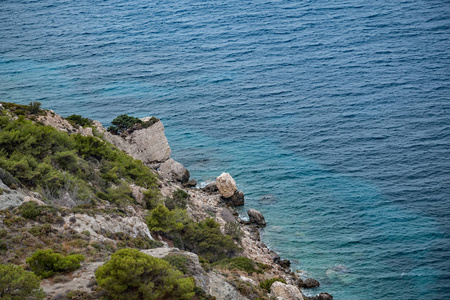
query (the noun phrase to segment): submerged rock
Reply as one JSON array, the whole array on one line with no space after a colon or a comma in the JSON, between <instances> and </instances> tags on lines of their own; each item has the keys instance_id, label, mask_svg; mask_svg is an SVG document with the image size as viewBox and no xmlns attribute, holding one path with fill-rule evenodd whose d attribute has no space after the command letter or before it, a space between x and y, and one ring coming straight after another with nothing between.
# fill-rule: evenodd
<instances>
[{"instance_id":1,"label":"submerged rock","mask_svg":"<svg viewBox=\"0 0 450 300\"><path fill-rule=\"evenodd\" d=\"M248 215L250 220L250 223L256 223L257 225L264 226L266 225L266 222L264 216L258 211L254 209L249 209L247 212Z\"/></svg>"},{"instance_id":2,"label":"submerged rock","mask_svg":"<svg viewBox=\"0 0 450 300\"><path fill-rule=\"evenodd\" d=\"M296 286L282 283L282 282L277 281L272 284L271 289L271 295L277 299L278 300L302 300L304 299L300 291Z\"/></svg>"},{"instance_id":3,"label":"submerged rock","mask_svg":"<svg viewBox=\"0 0 450 300\"><path fill-rule=\"evenodd\" d=\"M216 184L221 195L225 198L229 198L233 196L233 195L237 190L236 182L235 181L231 176L229 173L222 173L221 175L216 178Z\"/></svg>"},{"instance_id":4,"label":"submerged rock","mask_svg":"<svg viewBox=\"0 0 450 300\"><path fill-rule=\"evenodd\" d=\"M303 287L306 288L312 288L319 287L320 285L320 283L316 280L312 278L309 278L303 281Z\"/></svg>"},{"instance_id":5,"label":"submerged rock","mask_svg":"<svg viewBox=\"0 0 450 300\"><path fill-rule=\"evenodd\" d=\"M161 165L159 169L159 170L164 177L170 180L177 181L184 183L188 182L190 175L189 171L180 163L172 159L168 159L167 161L162 164Z\"/></svg>"},{"instance_id":6,"label":"submerged rock","mask_svg":"<svg viewBox=\"0 0 450 300\"><path fill-rule=\"evenodd\" d=\"M313 297L308 297L307 300L333 300L333 299L332 295L331 295L327 293L320 293L320 294Z\"/></svg>"}]
</instances>

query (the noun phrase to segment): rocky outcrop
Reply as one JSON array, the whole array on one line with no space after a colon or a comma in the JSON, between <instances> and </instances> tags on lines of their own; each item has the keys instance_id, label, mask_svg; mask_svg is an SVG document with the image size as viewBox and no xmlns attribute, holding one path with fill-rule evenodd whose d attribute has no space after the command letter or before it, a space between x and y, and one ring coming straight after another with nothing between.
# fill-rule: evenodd
<instances>
[{"instance_id":1,"label":"rocky outcrop","mask_svg":"<svg viewBox=\"0 0 450 300\"><path fill-rule=\"evenodd\" d=\"M303 286L301 287L306 288L312 288L319 287L320 285L320 283L316 280L312 278L309 278L303 281Z\"/></svg>"},{"instance_id":2,"label":"rocky outcrop","mask_svg":"<svg viewBox=\"0 0 450 300\"><path fill-rule=\"evenodd\" d=\"M0 209L6 209L12 206L17 206L21 205L24 201L25 195L19 191L11 189L7 186L0 180Z\"/></svg>"},{"instance_id":3,"label":"rocky outcrop","mask_svg":"<svg viewBox=\"0 0 450 300\"><path fill-rule=\"evenodd\" d=\"M136 159L141 160L144 164L151 165L151 164L164 162L170 158L171 152L170 146L164 133L164 128L163 123L159 121L149 127L134 131L130 134L124 137L112 134L106 131L104 127L98 122L94 120L94 125L99 132L103 134L103 138Z\"/></svg>"},{"instance_id":4,"label":"rocky outcrop","mask_svg":"<svg viewBox=\"0 0 450 300\"><path fill-rule=\"evenodd\" d=\"M244 193L241 191L236 191L229 199L229 203L234 206L240 206L244 205Z\"/></svg>"},{"instance_id":5,"label":"rocky outcrop","mask_svg":"<svg viewBox=\"0 0 450 300\"><path fill-rule=\"evenodd\" d=\"M184 183L188 182L190 175L189 171L180 163L172 159L169 159L163 163L160 167L159 170L162 176L170 180L174 181L178 181L182 183Z\"/></svg>"},{"instance_id":6,"label":"rocky outcrop","mask_svg":"<svg viewBox=\"0 0 450 300\"><path fill-rule=\"evenodd\" d=\"M282 282L277 281L272 284L271 289L271 295L277 299L278 300L304 300L304 299L300 291L296 286L282 283Z\"/></svg>"},{"instance_id":7,"label":"rocky outcrop","mask_svg":"<svg viewBox=\"0 0 450 300\"><path fill-rule=\"evenodd\" d=\"M176 248L155 248L157 249L141 250L141 252L159 258L163 258L170 255L181 255L187 257L186 266L187 274L193 277L196 283L196 285L203 289L206 293L212 295L218 300L247 300L247 298L242 296L234 287L225 280L225 277L213 271L205 272L200 263L197 255L190 252L180 250Z\"/></svg>"},{"instance_id":8,"label":"rocky outcrop","mask_svg":"<svg viewBox=\"0 0 450 300\"><path fill-rule=\"evenodd\" d=\"M56 283L51 279L45 279L41 282L41 286L47 295L47 299L65 299L65 295L72 290L77 290L90 293L95 282L95 272L97 268L104 264L101 262L95 262L93 263L89 263L82 265L82 267L71 274L71 276L65 276L67 282Z\"/></svg>"},{"instance_id":9,"label":"rocky outcrop","mask_svg":"<svg viewBox=\"0 0 450 300\"><path fill-rule=\"evenodd\" d=\"M236 182L235 181L231 176L229 173L222 173L221 175L216 178L216 184L220 194L225 198L229 198L233 196L233 195L237 190Z\"/></svg>"},{"instance_id":10,"label":"rocky outcrop","mask_svg":"<svg viewBox=\"0 0 450 300\"><path fill-rule=\"evenodd\" d=\"M65 224L64 228L67 230L72 229L79 233L86 231L89 231L90 235L93 240L98 240L102 241L107 240L108 233L117 233L121 232L130 236L135 237L139 236L153 239L148 228L148 227L142 217L135 216L127 217L115 216L115 218L98 214L98 215L91 216L86 214L69 214L64 217Z\"/></svg>"},{"instance_id":11,"label":"rocky outcrop","mask_svg":"<svg viewBox=\"0 0 450 300\"><path fill-rule=\"evenodd\" d=\"M72 126L68 121L59 115L57 114L52 110L48 111L47 110L47 114L43 116L38 116L37 120L47 126L50 126L60 131L62 131L70 133L76 133L77 129Z\"/></svg>"},{"instance_id":12,"label":"rocky outcrop","mask_svg":"<svg viewBox=\"0 0 450 300\"><path fill-rule=\"evenodd\" d=\"M208 184L204 187L200 189L208 194L212 194L218 192L218 188L216 182L213 182Z\"/></svg>"},{"instance_id":13,"label":"rocky outcrop","mask_svg":"<svg viewBox=\"0 0 450 300\"><path fill-rule=\"evenodd\" d=\"M249 217L250 223L254 223L261 226L265 226L266 224L266 222L264 216L258 211L254 209L249 209L247 212L247 213Z\"/></svg>"},{"instance_id":14,"label":"rocky outcrop","mask_svg":"<svg viewBox=\"0 0 450 300\"><path fill-rule=\"evenodd\" d=\"M188 187L195 187L197 185L197 181L193 179L190 179L190 180L183 184L183 186Z\"/></svg>"},{"instance_id":15,"label":"rocky outcrop","mask_svg":"<svg viewBox=\"0 0 450 300\"><path fill-rule=\"evenodd\" d=\"M308 297L307 300L333 300L333 296L327 293L319 293L321 294L312 297Z\"/></svg>"},{"instance_id":16,"label":"rocky outcrop","mask_svg":"<svg viewBox=\"0 0 450 300\"><path fill-rule=\"evenodd\" d=\"M204 276L205 272L200 263L197 255L191 252L179 250L178 248L157 248L153 249L140 250L144 253L158 258L163 258L169 255L179 255L183 256L187 258L185 266L187 274L194 276L194 278L197 276Z\"/></svg>"}]
</instances>

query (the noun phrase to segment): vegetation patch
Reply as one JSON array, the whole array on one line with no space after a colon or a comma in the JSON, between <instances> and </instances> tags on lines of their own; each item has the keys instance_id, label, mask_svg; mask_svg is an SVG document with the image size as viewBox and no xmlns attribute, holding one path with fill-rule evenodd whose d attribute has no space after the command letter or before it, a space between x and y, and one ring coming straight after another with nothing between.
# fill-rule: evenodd
<instances>
[{"instance_id":1,"label":"vegetation patch","mask_svg":"<svg viewBox=\"0 0 450 300\"><path fill-rule=\"evenodd\" d=\"M226 259L216 262L211 266L221 268L229 270L241 270L247 272L249 276L254 273L263 274L268 267L267 265L257 262L256 262L251 259L244 257L233 257L235 258Z\"/></svg>"},{"instance_id":2,"label":"vegetation patch","mask_svg":"<svg viewBox=\"0 0 450 300\"><path fill-rule=\"evenodd\" d=\"M84 261L85 257L83 255L75 254L64 257L59 253L55 253L53 250L50 249L46 250L39 250L35 252L32 256L26 259L26 262L34 273L42 278L50 277L57 273L62 272L60 273L69 272L77 269L81 266L80 262Z\"/></svg>"},{"instance_id":3,"label":"vegetation patch","mask_svg":"<svg viewBox=\"0 0 450 300\"><path fill-rule=\"evenodd\" d=\"M5 265L0 265L0 299L17 300L21 300L25 299L34 300L44 299L45 295L43 291L40 287L40 279L31 272L26 271L21 267L16 265L10 264Z\"/></svg>"},{"instance_id":4,"label":"vegetation patch","mask_svg":"<svg viewBox=\"0 0 450 300\"><path fill-rule=\"evenodd\" d=\"M181 272L172 268L168 262L145 254L135 249L122 249L113 254L110 260L102 266L98 268L95 274L97 282L102 288L108 292L110 298L119 300L156 299L190 299L196 294L193 292L194 286L194 280L189 277L185 278Z\"/></svg>"},{"instance_id":5,"label":"vegetation patch","mask_svg":"<svg viewBox=\"0 0 450 300\"><path fill-rule=\"evenodd\" d=\"M285 284L286 284L286 281L284 279L280 278L272 278L260 282L260 287L265 290L269 293L270 293L272 284L277 281L281 282Z\"/></svg>"},{"instance_id":6,"label":"vegetation patch","mask_svg":"<svg viewBox=\"0 0 450 300\"><path fill-rule=\"evenodd\" d=\"M76 127L80 126L84 127L88 126L92 126L93 120L86 118L85 118L80 115L73 114L73 115L66 117L65 119L70 122L72 126Z\"/></svg>"}]
</instances>

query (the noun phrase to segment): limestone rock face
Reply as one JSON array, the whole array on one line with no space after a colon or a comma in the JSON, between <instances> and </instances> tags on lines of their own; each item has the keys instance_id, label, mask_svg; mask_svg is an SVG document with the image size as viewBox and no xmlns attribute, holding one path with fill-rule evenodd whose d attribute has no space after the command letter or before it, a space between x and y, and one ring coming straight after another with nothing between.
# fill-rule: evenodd
<instances>
[{"instance_id":1,"label":"limestone rock face","mask_svg":"<svg viewBox=\"0 0 450 300\"><path fill-rule=\"evenodd\" d=\"M137 130L125 137L114 135L106 131L102 125L98 122L94 121L94 124L99 132L103 133L104 139L113 144L118 148L122 150L134 158L140 160L145 164L151 164L164 162L170 158L171 152L170 146L164 133L164 128L163 123L159 121L147 128Z\"/></svg>"},{"instance_id":2,"label":"limestone rock face","mask_svg":"<svg viewBox=\"0 0 450 300\"><path fill-rule=\"evenodd\" d=\"M255 223L258 225L265 226L266 224L266 222L264 216L258 211L254 209L249 209L247 212L248 215L250 220L250 223Z\"/></svg>"},{"instance_id":3,"label":"limestone rock face","mask_svg":"<svg viewBox=\"0 0 450 300\"><path fill-rule=\"evenodd\" d=\"M0 180L0 188L2 192L1 191L0 198L0 209L6 209L11 206L15 207L21 205L24 201L25 195L19 191L11 189L7 186Z\"/></svg>"},{"instance_id":4,"label":"limestone rock face","mask_svg":"<svg viewBox=\"0 0 450 300\"><path fill-rule=\"evenodd\" d=\"M209 283L208 287L205 291L216 298L216 300L249 300L240 294L238 290L237 290L230 284L226 282L223 276L214 272L209 272L208 275Z\"/></svg>"},{"instance_id":5,"label":"limestone rock face","mask_svg":"<svg viewBox=\"0 0 450 300\"><path fill-rule=\"evenodd\" d=\"M77 131L77 129L72 126L69 122L59 115L53 112L55 111L51 110L44 116L40 116L38 117L38 121L43 123L44 125L53 127L54 128L60 131L68 132L69 133L73 133Z\"/></svg>"},{"instance_id":6,"label":"limestone rock face","mask_svg":"<svg viewBox=\"0 0 450 300\"><path fill-rule=\"evenodd\" d=\"M170 180L178 181L184 183L188 182L190 175L189 171L180 163L172 159L169 159L163 163L160 167L159 170L164 177Z\"/></svg>"},{"instance_id":7,"label":"limestone rock face","mask_svg":"<svg viewBox=\"0 0 450 300\"><path fill-rule=\"evenodd\" d=\"M143 219L137 216L129 217L123 217L109 218L108 216L98 215L92 216L85 214L70 214L64 217L64 220L68 229L72 229L80 233L84 231L89 231L92 239L103 241L107 239L105 236L107 232L115 233L122 232L133 237L142 236L153 240L147 225Z\"/></svg>"},{"instance_id":8,"label":"limestone rock face","mask_svg":"<svg viewBox=\"0 0 450 300\"><path fill-rule=\"evenodd\" d=\"M299 289L293 285L284 284L284 283L277 281L272 284L271 289L271 295L277 299L278 300L304 300L304 299Z\"/></svg>"},{"instance_id":9,"label":"limestone rock face","mask_svg":"<svg viewBox=\"0 0 450 300\"><path fill-rule=\"evenodd\" d=\"M222 173L221 175L216 178L216 184L218 189L220 193L223 197L228 198L232 197L233 195L237 190L236 182L235 181L231 176L229 173Z\"/></svg>"}]
</instances>

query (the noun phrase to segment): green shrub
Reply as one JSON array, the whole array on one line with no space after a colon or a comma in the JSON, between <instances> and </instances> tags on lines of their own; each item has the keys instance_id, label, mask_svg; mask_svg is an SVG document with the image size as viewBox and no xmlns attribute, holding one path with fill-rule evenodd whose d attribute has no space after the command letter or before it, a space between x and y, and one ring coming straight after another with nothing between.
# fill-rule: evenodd
<instances>
[{"instance_id":1,"label":"green shrub","mask_svg":"<svg viewBox=\"0 0 450 300\"><path fill-rule=\"evenodd\" d=\"M165 206L171 210L176 209L174 208L186 209L187 203L187 199L189 198L189 194L183 190L179 189L178 189L172 193L172 198L167 198L165 201Z\"/></svg>"},{"instance_id":2,"label":"green shrub","mask_svg":"<svg viewBox=\"0 0 450 300\"><path fill-rule=\"evenodd\" d=\"M107 189L106 199L110 202L115 204L120 207L124 207L129 204L133 203L134 199L132 195L132 192L130 188L127 183L123 183L116 187L112 187Z\"/></svg>"},{"instance_id":3,"label":"green shrub","mask_svg":"<svg viewBox=\"0 0 450 300\"><path fill-rule=\"evenodd\" d=\"M139 118L130 116L124 114L117 117L111 122L111 123L116 126L112 126L108 127L108 131L114 134L119 134L123 133L132 127L136 124L141 124L142 122Z\"/></svg>"},{"instance_id":4,"label":"green shrub","mask_svg":"<svg viewBox=\"0 0 450 300\"><path fill-rule=\"evenodd\" d=\"M32 256L27 258L26 262L30 267L33 272L37 275L43 278L51 277L58 272L69 272L79 268L81 263L85 259L83 255L69 255L65 257L58 253L56 253L50 249L48 250L39 250L33 253Z\"/></svg>"},{"instance_id":5,"label":"green shrub","mask_svg":"<svg viewBox=\"0 0 450 300\"><path fill-rule=\"evenodd\" d=\"M52 228L50 224L47 223L47 224L40 225L33 227L28 231L35 236L45 236L52 232Z\"/></svg>"},{"instance_id":6,"label":"green shrub","mask_svg":"<svg viewBox=\"0 0 450 300\"><path fill-rule=\"evenodd\" d=\"M166 207L161 204L159 204L156 208L152 210L150 214L146 217L146 221L150 231L158 231L167 233L170 232L183 230L184 226L181 222L177 222L176 215L175 211L169 211Z\"/></svg>"},{"instance_id":7,"label":"green shrub","mask_svg":"<svg viewBox=\"0 0 450 300\"><path fill-rule=\"evenodd\" d=\"M39 278L32 273L24 270L19 266L11 264L6 265L0 265L0 299L11 300L19 300L26 299L30 300L35 299L33 300L43 299L45 296L45 294L40 287L40 282Z\"/></svg>"},{"instance_id":8,"label":"green shrub","mask_svg":"<svg viewBox=\"0 0 450 300\"><path fill-rule=\"evenodd\" d=\"M11 188L12 188L12 186L18 187L20 186L20 182L10 173L2 168L0 168L0 180L6 185Z\"/></svg>"},{"instance_id":9,"label":"green shrub","mask_svg":"<svg viewBox=\"0 0 450 300\"><path fill-rule=\"evenodd\" d=\"M84 127L87 126L91 126L93 121L91 119L85 118L80 115L72 114L74 115L69 116L64 119L68 120L73 126L80 126Z\"/></svg>"},{"instance_id":10,"label":"green shrub","mask_svg":"<svg viewBox=\"0 0 450 300\"><path fill-rule=\"evenodd\" d=\"M241 228L239 223L237 222L227 222L225 225L224 229L226 234L232 237L232 239L238 242L240 242L242 238L244 235L244 233Z\"/></svg>"},{"instance_id":11,"label":"green shrub","mask_svg":"<svg viewBox=\"0 0 450 300\"><path fill-rule=\"evenodd\" d=\"M23 218L38 221L49 223L53 223L61 219L60 218L57 211L55 207L49 206L44 206L46 205L40 206L36 202L30 201L24 203L18 207L18 212Z\"/></svg>"},{"instance_id":12,"label":"green shrub","mask_svg":"<svg viewBox=\"0 0 450 300\"><path fill-rule=\"evenodd\" d=\"M271 278L273 279L268 279L260 282L260 287L264 289L269 293L270 293L272 284L277 281L281 282L286 284L286 281L280 278Z\"/></svg>"},{"instance_id":13,"label":"green shrub","mask_svg":"<svg viewBox=\"0 0 450 300\"><path fill-rule=\"evenodd\" d=\"M230 270L236 269L241 270L246 272L250 275L254 273L262 274L267 267L267 266L261 263L256 262L251 259L244 257L233 257L235 258L221 260L213 264L213 266L224 268Z\"/></svg>"},{"instance_id":14,"label":"green shrub","mask_svg":"<svg viewBox=\"0 0 450 300\"><path fill-rule=\"evenodd\" d=\"M189 223L182 235L185 246L191 251L203 257L211 262L213 262L230 257L236 253L239 249L228 235L223 235L220 230L220 225L211 218L207 218L206 220L196 223L195 222Z\"/></svg>"},{"instance_id":15,"label":"green shrub","mask_svg":"<svg viewBox=\"0 0 450 300\"><path fill-rule=\"evenodd\" d=\"M171 254L164 257L163 260L167 261L173 267L184 274L188 273L187 272L187 266L186 268L187 261L187 257L183 255Z\"/></svg>"},{"instance_id":16,"label":"green shrub","mask_svg":"<svg viewBox=\"0 0 450 300\"><path fill-rule=\"evenodd\" d=\"M102 266L98 268L95 274L97 282L101 287L107 291L112 299L123 300L147 299L149 300L158 299L191 299L194 295L194 280L191 278L183 278L182 273L172 268L168 262L145 254L135 249L122 249L113 254L110 260Z\"/></svg>"},{"instance_id":17,"label":"green shrub","mask_svg":"<svg viewBox=\"0 0 450 300\"><path fill-rule=\"evenodd\" d=\"M41 110L40 107L41 107L41 103L39 102L30 102L29 107L29 112L32 114L39 114Z\"/></svg>"},{"instance_id":18,"label":"green shrub","mask_svg":"<svg viewBox=\"0 0 450 300\"><path fill-rule=\"evenodd\" d=\"M154 209L155 208L160 204L161 204L161 193L159 189L155 188L150 188L143 192L144 195L145 207L146 208L150 210Z\"/></svg>"}]
</instances>

